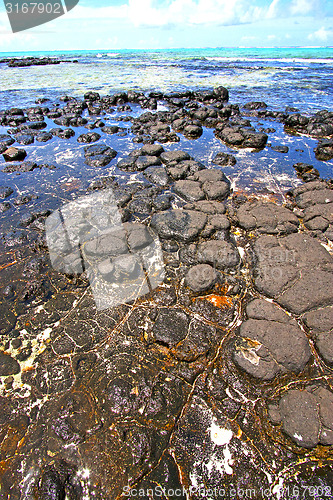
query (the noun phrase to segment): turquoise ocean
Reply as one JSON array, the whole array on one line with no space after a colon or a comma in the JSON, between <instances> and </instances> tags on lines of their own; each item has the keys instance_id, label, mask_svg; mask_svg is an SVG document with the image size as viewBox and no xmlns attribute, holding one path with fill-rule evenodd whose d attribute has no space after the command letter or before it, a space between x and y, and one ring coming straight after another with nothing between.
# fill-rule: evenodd
<instances>
[{"instance_id":1,"label":"turquoise ocean","mask_svg":"<svg viewBox=\"0 0 333 500\"><path fill-rule=\"evenodd\" d=\"M36 98L48 98L47 106L63 105L63 95L83 98L84 93L90 90L106 95L120 91L136 90L148 93L153 90L168 93L178 91L210 89L222 85L228 88L231 103L241 106L250 101L265 101L271 110L284 111L289 106L305 114L311 114L322 109L332 110L333 48L289 48L277 49L221 48L205 49L150 50L125 50L5 53L0 54L0 110L16 107L27 108L35 105ZM232 183L234 189L243 189L247 191L283 193L300 182L292 165L301 162L313 165L323 178L333 178L333 161L318 161L313 152L319 141L311 136L287 134L281 122L250 117L254 127L274 130L269 136L269 143L265 149L259 152L228 148L222 141L215 137L213 129L204 128L203 135L198 140L188 141L180 133L180 142L164 145L167 150L182 149L209 167L214 167L213 159L217 152L231 153L236 157L237 165L222 168ZM117 158L101 171L87 168L83 160L82 145L77 142L77 137L88 130L83 127L75 127L75 136L66 142L56 137L44 144L25 146L29 160L40 164L49 163L55 166L55 170L40 170L32 176L28 173L17 176L13 174L16 186L23 193L39 192L39 201L43 204L48 197L53 200L50 206L54 208L68 196L77 196L77 193L62 193L62 186L69 182L79 182L83 194L91 181L103 174L114 174L116 162L138 146L132 141L131 124L124 120L143 112L139 105L131 105L131 110L126 112L114 110L112 114L105 113L102 118L107 125L128 126L126 136L103 136L102 142L118 151ZM2 59L13 58L32 57L55 57L65 62L60 64L11 68ZM288 146L290 152L284 155L268 146ZM0 185L8 183L8 174L2 173L0 164ZM48 129L54 128L54 123L46 118ZM56 191L61 192L62 200L55 201ZM0 133L7 133L6 127L0 127ZM165 108L159 103L159 111ZM85 110L85 118L91 119Z\"/></svg>"},{"instance_id":2,"label":"turquoise ocean","mask_svg":"<svg viewBox=\"0 0 333 500\"><path fill-rule=\"evenodd\" d=\"M142 91L159 90L163 92L192 89L205 89L223 85L229 89L231 101L241 103L251 100L264 100L274 109L283 109L287 106L296 107L305 112L332 107L332 92L333 48L206 48L200 49L150 50L128 50L48 52L0 53L0 59L11 57L47 56L56 57L62 60L78 60L77 64L65 63L53 66L33 66L25 68L9 68L0 62L0 109L33 104L37 95L53 99L65 94L79 96L88 90L94 90L104 94L116 91L133 89Z\"/></svg>"}]
</instances>

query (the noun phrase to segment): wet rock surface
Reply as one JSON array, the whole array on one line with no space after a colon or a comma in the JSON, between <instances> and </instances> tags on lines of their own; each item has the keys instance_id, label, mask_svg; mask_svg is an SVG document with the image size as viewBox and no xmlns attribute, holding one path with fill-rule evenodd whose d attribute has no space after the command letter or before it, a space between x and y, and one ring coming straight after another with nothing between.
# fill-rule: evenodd
<instances>
[{"instance_id":1,"label":"wet rock surface","mask_svg":"<svg viewBox=\"0 0 333 500\"><path fill-rule=\"evenodd\" d=\"M5 161L9 162L14 161L23 161L27 154L25 150L16 148L14 147L10 147L3 152L3 156L5 160Z\"/></svg>"},{"instance_id":2,"label":"wet rock surface","mask_svg":"<svg viewBox=\"0 0 333 500\"><path fill-rule=\"evenodd\" d=\"M161 238L170 239L174 239L187 242L195 239L203 229L206 223L207 218L204 214L193 211L188 211L176 209L159 214L154 214L151 221L151 224Z\"/></svg>"},{"instance_id":3,"label":"wet rock surface","mask_svg":"<svg viewBox=\"0 0 333 500\"><path fill-rule=\"evenodd\" d=\"M163 494L165 498L266 498L291 500L296 486L305 499L332 497L333 391L332 272L332 184L317 177L313 169L300 168L306 182L278 197L276 193L261 195L236 190L229 169L238 164L237 148L250 148L257 151L265 147L269 130L252 128L252 118L273 116L265 102L248 102L243 109L228 103L228 91L222 87L209 91L170 94L123 92L105 97L90 91L82 99L65 96L60 104L7 110L0 115L1 127L13 127L0 135L0 151L7 151L21 135L36 138L27 148L28 161L6 162L1 157L4 179L0 191L0 216L4 227L0 240L0 336L1 413L0 417L1 495L5 498L119 499L132 489L149 499L148 489L159 487L180 492ZM310 118L288 112L275 115L292 133L312 135L329 151L330 114L322 113ZM207 128L232 149L220 151L209 166L188 152L186 140L194 142ZM52 160L38 160L38 147L55 149L63 162L68 162L70 175L64 176L61 165L51 171ZM22 183L38 179L54 181L54 189L23 191ZM53 213L53 237L45 237ZM117 126L108 118L122 112ZM51 120L63 128L52 128ZM67 140L70 147L62 154ZM130 282L133 294L127 293Z\"/></svg>"}]
</instances>

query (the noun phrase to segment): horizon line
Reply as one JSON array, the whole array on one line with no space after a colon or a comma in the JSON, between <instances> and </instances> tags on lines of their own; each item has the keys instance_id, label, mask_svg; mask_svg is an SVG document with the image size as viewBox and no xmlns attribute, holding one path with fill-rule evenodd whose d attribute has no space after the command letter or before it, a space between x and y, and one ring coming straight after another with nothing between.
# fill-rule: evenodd
<instances>
[{"instance_id":1,"label":"horizon line","mask_svg":"<svg viewBox=\"0 0 333 500\"><path fill-rule=\"evenodd\" d=\"M87 49L51 49L29 50L0 51L0 54L28 53L51 52L63 53L64 52L80 52L86 51L95 52L118 51L123 51L125 50L141 52L147 50L153 51L157 51L188 50L206 50L210 49L214 50L225 49L333 49L333 46L310 46L292 45L287 46L226 46L212 47L208 46L202 47L179 47L151 48L109 48Z\"/></svg>"}]
</instances>

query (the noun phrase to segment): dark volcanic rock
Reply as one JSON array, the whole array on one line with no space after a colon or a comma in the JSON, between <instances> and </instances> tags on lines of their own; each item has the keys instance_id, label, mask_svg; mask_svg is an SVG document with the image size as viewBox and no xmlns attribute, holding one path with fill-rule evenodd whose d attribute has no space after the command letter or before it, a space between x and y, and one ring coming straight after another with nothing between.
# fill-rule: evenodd
<instances>
[{"instance_id":1,"label":"dark volcanic rock","mask_svg":"<svg viewBox=\"0 0 333 500\"><path fill-rule=\"evenodd\" d=\"M99 257L104 256L117 256L121 254L126 254L128 250L126 240L126 235L123 230L119 229L118 231L114 231L110 234L104 235L89 241L84 245L84 252L89 256L95 256Z\"/></svg>"},{"instance_id":2,"label":"dark volcanic rock","mask_svg":"<svg viewBox=\"0 0 333 500\"><path fill-rule=\"evenodd\" d=\"M252 102L249 102L244 105L244 109L250 110L265 109L267 108L267 104L264 102L254 101L250 101Z\"/></svg>"},{"instance_id":3,"label":"dark volcanic rock","mask_svg":"<svg viewBox=\"0 0 333 500\"><path fill-rule=\"evenodd\" d=\"M185 283L195 292L201 292L210 289L214 284L217 278L217 274L214 268L207 264L199 264L191 268L186 275L185 279Z\"/></svg>"},{"instance_id":4,"label":"dark volcanic rock","mask_svg":"<svg viewBox=\"0 0 333 500\"><path fill-rule=\"evenodd\" d=\"M102 132L106 133L107 134L111 134L109 135L116 134L119 130L119 126L115 126L116 125L112 126L105 126L101 128Z\"/></svg>"},{"instance_id":5,"label":"dark volcanic rock","mask_svg":"<svg viewBox=\"0 0 333 500\"><path fill-rule=\"evenodd\" d=\"M282 427L285 433L299 446L306 448L313 448L319 444L328 445L333 445L333 393L322 386L311 385L304 390L295 389L287 391L282 397L277 406L270 405L269 413L271 420L275 425L282 422Z\"/></svg>"},{"instance_id":6,"label":"dark volcanic rock","mask_svg":"<svg viewBox=\"0 0 333 500\"><path fill-rule=\"evenodd\" d=\"M252 148L258 150L260 150L264 148L267 142L268 136L261 132L250 131L246 129L239 126L232 126L229 124L225 126L222 125L222 128L216 128L215 133L216 136L227 144L233 146L244 148Z\"/></svg>"},{"instance_id":7,"label":"dark volcanic rock","mask_svg":"<svg viewBox=\"0 0 333 500\"><path fill-rule=\"evenodd\" d=\"M280 374L290 371L297 373L302 372L311 356L310 346L306 337L295 320L291 319L285 312L270 302L260 299L256 299L248 304L246 312L249 319L241 324L239 335L241 337L236 340L234 351L234 359L237 364L253 377L263 380L270 380Z\"/></svg>"},{"instance_id":8,"label":"dark volcanic rock","mask_svg":"<svg viewBox=\"0 0 333 500\"><path fill-rule=\"evenodd\" d=\"M291 193L298 207L304 211L303 220L305 227L313 231L319 232L323 232L328 239L333 239L332 231L333 227L333 191L332 186L322 181L313 181L294 189Z\"/></svg>"},{"instance_id":9,"label":"dark volcanic rock","mask_svg":"<svg viewBox=\"0 0 333 500\"><path fill-rule=\"evenodd\" d=\"M175 162L177 163L186 160L190 160L190 156L188 153L181 151L168 151L170 152L165 152L160 155L163 162L163 163L170 164L171 162Z\"/></svg>"},{"instance_id":10,"label":"dark volcanic rock","mask_svg":"<svg viewBox=\"0 0 333 500\"><path fill-rule=\"evenodd\" d=\"M84 94L84 100L89 101L95 101L100 100L100 94L97 92L90 91Z\"/></svg>"},{"instance_id":11,"label":"dark volcanic rock","mask_svg":"<svg viewBox=\"0 0 333 500\"><path fill-rule=\"evenodd\" d=\"M179 162L172 161L166 164L166 168L169 175L175 180L183 179L190 175L192 175L197 172L201 170L205 169L205 167L202 163L192 160L184 160Z\"/></svg>"},{"instance_id":12,"label":"dark volcanic rock","mask_svg":"<svg viewBox=\"0 0 333 500\"><path fill-rule=\"evenodd\" d=\"M137 195L133 199L129 204L127 208L134 214L139 215L147 216L150 214L152 207L152 200L150 197Z\"/></svg>"},{"instance_id":13,"label":"dark volcanic rock","mask_svg":"<svg viewBox=\"0 0 333 500\"><path fill-rule=\"evenodd\" d=\"M0 199L4 199L8 197L13 193L13 189L11 187L1 186L0 187Z\"/></svg>"},{"instance_id":14,"label":"dark volcanic rock","mask_svg":"<svg viewBox=\"0 0 333 500\"><path fill-rule=\"evenodd\" d=\"M317 160L326 161L330 161L333 157L333 141L331 140L327 140L325 141L321 141L315 149L315 153Z\"/></svg>"},{"instance_id":15,"label":"dark volcanic rock","mask_svg":"<svg viewBox=\"0 0 333 500\"><path fill-rule=\"evenodd\" d=\"M198 125L190 124L188 126L187 124L183 130L183 132L184 136L188 139L196 139L200 137L202 135L203 131L202 127Z\"/></svg>"},{"instance_id":16,"label":"dark volcanic rock","mask_svg":"<svg viewBox=\"0 0 333 500\"><path fill-rule=\"evenodd\" d=\"M161 166L152 166L145 169L145 170L143 174L146 179L151 182L158 185L163 187L167 186L169 182L169 178L166 171L165 167Z\"/></svg>"},{"instance_id":17,"label":"dark volcanic rock","mask_svg":"<svg viewBox=\"0 0 333 500\"><path fill-rule=\"evenodd\" d=\"M314 137L329 137L333 135L332 117L332 113L325 110L321 110L314 115L309 117L302 115L299 113L291 114L284 118L285 128L303 134L310 135Z\"/></svg>"},{"instance_id":18,"label":"dark volcanic rock","mask_svg":"<svg viewBox=\"0 0 333 500\"><path fill-rule=\"evenodd\" d=\"M282 153L288 153L289 151L289 147L287 146L278 145L276 146L271 146L271 149L274 151Z\"/></svg>"},{"instance_id":19,"label":"dark volcanic rock","mask_svg":"<svg viewBox=\"0 0 333 500\"><path fill-rule=\"evenodd\" d=\"M13 147L9 147L3 154L4 159L8 162L15 161L22 161L27 155L26 151L24 149L20 149Z\"/></svg>"},{"instance_id":20,"label":"dark volcanic rock","mask_svg":"<svg viewBox=\"0 0 333 500\"><path fill-rule=\"evenodd\" d=\"M299 177L305 182L310 182L320 177L319 171L316 169L311 165L300 162L293 165L293 166L297 172L298 176Z\"/></svg>"},{"instance_id":21,"label":"dark volcanic rock","mask_svg":"<svg viewBox=\"0 0 333 500\"><path fill-rule=\"evenodd\" d=\"M132 156L128 156L118 161L117 166L120 170L132 172L136 170L135 164L136 158Z\"/></svg>"},{"instance_id":22,"label":"dark volcanic rock","mask_svg":"<svg viewBox=\"0 0 333 500\"><path fill-rule=\"evenodd\" d=\"M4 134L0 134L0 153L2 153L8 149L8 147L12 145L15 141L10 135Z\"/></svg>"},{"instance_id":23,"label":"dark volcanic rock","mask_svg":"<svg viewBox=\"0 0 333 500\"><path fill-rule=\"evenodd\" d=\"M279 409L282 421L284 432L295 442L300 446L308 448L312 448L318 444L319 440L320 423L317 400L314 395L306 391L294 390L290 390L282 397L279 403Z\"/></svg>"},{"instance_id":24,"label":"dark volcanic rock","mask_svg":"<svg viewBox=\"0 0 333 500\"><path fill-rule=\"evenodd\" d=\"M226 153L219 152L221 153L217 153L215 157L213 158L212 162L217 165L224 166L232 166L236 164L236 159L233 155Z\"/></svg>"},{"instance_id":25,"label":"dark volcanic rock","mask_svg":"<svg viewBox=\"0 0 333 500\"><path fill-rule=\"evenodd\" d=\"M34 170L35 168L39 168L37 164L33 162L21 162L23 163L15 164L10 164L6 165L2 171L6 173L17 172L26 172Z\"/></svg>"},{"instance_id":26,"label":"dark volcanic rock","mask_svg":"<svg viewBox=\"0 0 333 500\"><path fill-rule=\"evenodd\" d=\"M242 143L242 147L249 148L259 149L263 149L265 146L267 142L268 136L264 133L256 132L250 133L252 132L245 132L244 135L244 142Z\"/></svg>"},{"instance_id":27,"label":"dark volcanic rock","mask_svg":"<svg viewBox=\"0 0 333 500\"><path fill-rule=\"evenodd\" d=\"M226 102L229 100L229 94L228 90L224 87L223 86L219 86L219 87L214 88L213 93L219 100Z\"/></svg>"},{"instance_id":28,"label":"dark volcanic rock","mask_svg":"<svg viewBox=\"0 0 333 500\"><path fill-rule=\"evenodd\" d=\"M318 204L322 205L333 202L333 188L326 183L322 181L318 180L319 181L310 182L306 184L296 188L292 192L292 194L295 198L296 203L299 208L304 209Z\"/></svg>"},{"instance_id":29,"label":"dark volcanic rock","mask_svg":"<svg viewBox=\"0 0 333 500\"><path fill-rule=\"evenodd\" d=\"M195 181L187 180L180 180L175 182L174 187L174 191L186 200L189 201L196 201L204 199L205 195L201 188L201 183Z\"/></svg>"},{"instance_id":30,"label":"dark volcanic rock","mask_svg":"<svg viewBox=\"0 0 333 500\"><path fill-rule=\"evenodd\" d=\"M206 223L207 219L206 215L195 211L188 211L177 209L158 214L154 214L151 220L151 225L156 231L161 238L170 239L174 239L187 242L195 240L203 229Z\"/></svg>"},{"instance_id":31,"label":"dark volcanic rock","mask_svg":"<svg viewBox=\"0 0 333 500\"><path fill-rule=\"evenodd\" d=\"M208 199L215 200L223 200L229 196L230 192L230 184L229 182L221 181L211 182L213 181L207 181L203 183L202 188L206 195Z\"/></svg>"},{"instance_id":32,"label":"dark volcanic rock","mask_svg":"<svg viewBox=\"0 0 333 500\"><path fill-rule=\"evenodd\" d=\"M216 240L213 240L200 243L197 248L197 258L200 263L206 263L210 264L219 269L227 269L236 267L240 261L240 256L236 247L232 243L228 241Z\"/></svg>"},{"instance_id":33,"label":"dark volcanic rock","mask_svg":"<svg viewBox=\"0 0 333 500\"><path fill-rule=\"evenodd\" d=\"M180 309L175 309L161 308L159 312L152 331L155 340L171 347L176 345L187 336L188 326L189 328L190 318Z\"/></svg>"},{"instance_id":34,"label":"dark volcanic rock","mask_svg":"<svg viewBox=\"0 0 333 500\"><path fill-rule=\"evenodd\" d=\"M246 202L237 210L237 222L240 227L247 230L256 230L260 233L275 234L286 234L294 232L297 232L299 224L297 217L288 209L270 202L264 202L257 200L254 201Z\"/></svg>"},{"instance_id":35,"label":"dark volcanic rock","mask_svg":"<svg viewBox=\"0 0 333 500\"><path fill-rule=\"evenodd\" d=\"M303 319L305 323L310 330L310 333L315 342L316 347L320 354L328 364L333 364L333 305L305 313Z\"/></svg>"},{"instance_id":36,"label":"dark volcanic rock","mask_svg":"<svg viewBox=\"0 0 333 500\"><path fill-rule=\"evenodd\" d=\"M218 201L213 201L204 200L194 203L190 203L184 206L184 209L189 210L195 210L208 214L212 215L219 214L224 214L226 210L225 204Z\"/></svg>"},{"instance_id":37,"label":"dark volcanic rock","mask_svg":"<svg viewBox=\"0 0 333 500\"><path fill-rule=\"evenodd\" d=\"M205 193L208 199L215 200L223 200L229 196L230 192L230 182L226 177L223 172L217 169L206 169L195 173L193 177L201 183L202 189Z\"/></svg>"},{"instance_id":38,"label":"dark volcanic rock","mask_svg":"<svg viewBox=\"0 0 333 500\"><path fill-rule=\"evenodd\" d=\"M291 234L285 237L263 236L258 238L253 247L255 257L254 282L255 286L261 293L274 298L281 305L294 314L301 314L314 308L331 304L333 300L332 284L333 276L333 258L325 248L315 239L308 235L302 234Z\"/></svg>"},{"instance_id":39,"label":"dark volcanic rock","mask_svg":"<svg viewBox=\"0 0 333 500\"><path fill-rule=\"evenodd\" d=\"M0 376L6 376L16 374L20 372L20 366L18 362L13 358L9 355L2 352L0 352Z\"/></svg>"},{"instance_id":40,"label":"dark volcanic rock","mask_svg":"<svg viewBox=\"0 0 333 500\"><path fill-rule=\"evenodd\" d=\"M31 136L36 131L43 129L47 127L47 125L45 121L39 120L41 121L38 121L30 122L20 126L20 130L23 132L29 133Z\"/></svg>"},{"instance_id":41,"label":"dark volcanic rock","mask_svg":"<svg viewBox=\"0 0 333 500\"><path fill-rule=\"evenodd\" d=\"M36 141L39 142L46 142L52 139L53 135L51 133L45 132L44 133L38 134L36 137Z\"/></svg>"},{"instance_id":42,"label":"dark volcanic rock","mask_svg":"<svg viewBox=\"0 0 333 500\"><path fill-rule=\"evenodd\" d=\"M141 155L144 156L159 156L164 152L164 148L161 145L157 144L145 144L141 149Z\"/></svg>"},{"instance_id":43,"label":"dark volcanic rock","mask_svg":"<svg viewBox=\"0 0 333 500\"><path fill-rule=\"evenodd\" d=\"M98 141L101 137L100 134L96 133L97 132L93 132L91 133L81 134L78 138L77 140L78 142L89 143Z\"/></svg>"},{"instance_id":44,"label":"dark volcanic rock","mask_svg":"<svg viewBox=\"0 0 333 500\"><path fill-rule=\"evenodd\" d=\"M169 194L161 194L155 197L153 201L153 206L155 210L159 212L160 211L168 210L171 206L171 202L173 198L173 195Z\"/></svg>"},{"instance_id":45,"label":"dark volcanic rock","mask_svg":"<svg viewBox=\"0 0 333 500\"><path fill-rule=\"evenodd\" d=\"M319 415L321 423L321 430L319 438L320 443L324 445L333 445L333 393L329 390L320 386L317 388L312 387L311 390L316 399L319 406Z\"/></svg>"},{"instance_id":46,"label":"dark volcanic rock","mask_svg":"<svg viewBox=\"0 0 333 500\"><path fill-rule=\"evenodd\" d=\"M90 157L98 155L108 154L110 151L114 151L109 147L104 144L94 144L96 145L86 146L84 149L84 153L86 157Z\"/></svg>"},{"instance_id":47,"label":"dark volcanic rock","mask_svg":"<svg viewBox=\"0 0 333 500\"><path fill-rule=\"evenodd\" d=\"M22 145L28 145L33 143L34 141L34 136L29 134L21 134L15 136L16 142L17 142Z\"/></svg>"},{"instance_id":48,"label":"dark volcanic rock","mask_svg":"<svg viewBox=\"0 0 333 500\"><path fill-rule=\"evenodd\" d=\"M50 132L52 135L56 135L58 137L62 139L68 139L75 136L75 133L73 129L69 128L64 129L58 128L54 128L56 129L51 129Z\"/></svg>"},{"instance_id":49,"label":"dark volcanic rock","mask_svg":"<svg viewBox=\"0 0 333 500\"><path fill-rule=\"evenodd\" d=\"M143 156L140 156L136 159L135 164L136 170L142 171L143 170L147 169L148 167L161 165L161 160L156 156L147 155Z\"/></svg>"},{"instance_id":50,"label":"dark volcanic rock","mask_svg":"<svg viewBox=\"0 0 333 500\"><path fill-rule=\"evenodd\" d=\"M309 122L309 118L299 113L294 113L296 114L290 114L285 120L285 126L289 128L295 128L293 129L298 130L302 131L307 126Z\"/></svg>"},{"instance_id":51,"label":"dark volcanic rock","mask_svg":"<svg viewBox=\"0 0 333 500\"><path fill-rule=\"evenodd\" d=\"M103 144L95 144L97 145L86 146L84 149L85 157L85 161L89 166L96 167L102 167L107 165L117 156L117 152L111 148Z\"/></svg>"},{"instance_id":52,"label":"dark volcanic rock","mask_svg":"<svg viewBox=\"0 0 333 500\"><path fill-rule=\"evenodd\" d=\"M28 58L20 59L10 59L8 65L8 67L26 67L34 65L44 66L45 65L55 65L65 61L61 61L57 59L53 58L45 57L41 58L35 57L26 57Z\"/></svg>"},{"instance_id":53,"label":"dark volcanic rock","mask_svg":"<svg viewBox=\"0 0 333 500\"><path fill-rule=\"evenodd\" d=\"M117 167L121 170L130 172L137 171L143 171L150 167L161 166L161 161L158 156L148 155L143 155L145 156L139 155L140 156L133 155L129 155L118 162Z\"/></svg>"}]
</instances>

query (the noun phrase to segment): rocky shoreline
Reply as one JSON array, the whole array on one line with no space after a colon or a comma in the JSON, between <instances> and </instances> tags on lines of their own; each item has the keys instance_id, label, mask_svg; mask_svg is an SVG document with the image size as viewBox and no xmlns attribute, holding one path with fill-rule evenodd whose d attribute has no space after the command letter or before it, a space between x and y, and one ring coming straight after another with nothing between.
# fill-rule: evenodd
<instances>
[{"instance_id":1,"label":"rocky shoreline","mask_svg":"<svg viewBox=\"0 0 333 500\"><path fill-rule=\"evenodd\" d=\"M26 57L24 58L4 58L0 59L0 64L7 64L7 66L11 68L18 67L40 66L51 65L56 65L62 63L78 63L78 60L66 60L54 58L46 57L38 58L40 57Z\"/></svg>"},{"instance_id":2,"label":"rocky shoreline","mask_svg":"<svg viewBox=\"0 0 333 500\"><path fill-rule=\"evenodd\" d=\"M269 118L283 123L287 133L312 135L317 140L316 157L323 162L333 159L333 113L323 111L305 118L295 110L269 111L265 103L229 104L229 93L223 86L210 91L147 95L132 91L102 97L93 91L78 100L65 95L61 103L38 102L35 108L0 111L1 126L7 130L0 136L1 170L9 179L0 189L2 222L13 224L0 239L2 349L0 353L1 399L1 495L7 499L115 499L129 496L129 490L145 498L271 498L277 500L295 498L332 498L333 392L333 185L311 165L297 162L293 168L304 182L283 194L282 204L275 201L274 192L266 196L236 192L222 169L236 165L235 150L250 148L255 152L268 147L271 130L255 128L249 118ZM164 270L163 282L128 302L98 311L87 272L59 272L51 265L44 225L52 212L72 199L112 192L126 235L98 240L99 245L84 243L77 262L70 251L58 254L66 270L93 256L103 280L112 273L134 274L137 270L130 261L124 267L125 243L138 252L155 235L160 243ZM46 143L83 144L81 168L96 172L87 189L80 190L73 181L66 180L70 195L50 206L42 199L43 182L58 171L50 162L34 162L33 152ZM181 139L196 141L208 127L228 150L217 153L211 169L184 150L168 147ZM83 222L75 213L70 216L88 232L109 214L98 205ZM36 178L36 192L28 196L18 192L17 177ZM116 144L129 135L136 148L120 152ZM120 113L122 126L107 123L114 113ZM276 152L287 155L286 145L277 146Z\"/></svg>"}]
</instances>

